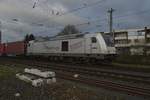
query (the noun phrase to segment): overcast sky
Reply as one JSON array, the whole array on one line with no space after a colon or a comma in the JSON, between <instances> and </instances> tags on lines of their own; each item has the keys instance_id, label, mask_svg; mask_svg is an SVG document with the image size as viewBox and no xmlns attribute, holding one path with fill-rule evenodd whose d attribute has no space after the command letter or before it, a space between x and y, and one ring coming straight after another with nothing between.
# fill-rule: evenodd
<instances>
[{"instance_id":1,"label":"overcast sky","mask_svg":"<svg viewBox=\"0 0 150 100\"><path fill-rule=\"evenodd\" d=\"M2 38L3 42L8 41L13 41L20 40L24 38L25 34L32 33L39 36L50 36L54 35L60 31L65 25L71 24L76 25L76 26L80 31L85 32L109 31L108 22L108 15L107 11L111 8L115 9L114 14L113 12L114 22L114 29L115 29L138 28L150 25L150 0L0 0L0 18L2 34Z\"/></svg>"}]
</instances>

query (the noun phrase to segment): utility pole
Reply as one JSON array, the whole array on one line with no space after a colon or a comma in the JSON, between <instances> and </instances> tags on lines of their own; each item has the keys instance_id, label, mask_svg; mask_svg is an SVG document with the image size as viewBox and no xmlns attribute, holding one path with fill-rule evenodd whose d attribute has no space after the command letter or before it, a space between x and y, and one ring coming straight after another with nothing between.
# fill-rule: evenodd
<instances>
[{"instance_id":1,"label":"utility pole","mask_svg":"<svg viewBox=\"0 0 150 100\"><path fill-rule=\"evenodd\" d=\"M113 12L115 11L112 7L109 11L108 9L109 17L109 26L110 34L113 35L112 31L113 33Z\"/></svg>"}]
</instances>

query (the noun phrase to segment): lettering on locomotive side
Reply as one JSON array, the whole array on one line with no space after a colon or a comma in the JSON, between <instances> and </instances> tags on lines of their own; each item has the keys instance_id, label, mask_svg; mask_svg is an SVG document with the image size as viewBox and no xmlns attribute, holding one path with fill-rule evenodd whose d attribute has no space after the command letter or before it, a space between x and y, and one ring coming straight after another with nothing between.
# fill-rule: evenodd
<instances>
[{"instance_id":1,"label":"lettering on locomotive side","mask_svg":"<svg viewBox=\"0 0 150 100\"><path fill-rule=\"evenodd\" d=\"M46 45L44 45L46 49L56 51L60 50L59 49L59 47L50 47Z\"/></svg>"},{"instance_id":2,"label":"lettering on locomotive side","mask_svg":"<svg viewBox=\"0 0 150 100\"><path fill-rule=\"evenodd\" d=\"M47 49L54 50L59 50L59 47L50 47L46 46Z\"/></svg>"},{"instance_id":3,"label":"lettering on locomotive side","mask_svg":"<svg viewBox=\"0 0 150 100\"><path fill-rule=\"evenodd\" d=\"M75 43L71 45L70 44L70 49L73 50L75 50L82 47L83 45L83 41L78 41L80 42Z\"/></svg>"}]
</instances>

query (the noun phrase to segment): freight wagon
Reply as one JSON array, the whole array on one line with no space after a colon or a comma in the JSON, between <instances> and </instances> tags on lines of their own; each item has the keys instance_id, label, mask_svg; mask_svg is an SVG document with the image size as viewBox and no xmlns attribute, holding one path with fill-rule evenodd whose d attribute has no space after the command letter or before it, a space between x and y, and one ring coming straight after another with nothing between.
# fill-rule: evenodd
<instances>
[{"instance_id":1,"label":"freight wagon","mask_svg":"<svg viewBox=\"0 0 150 100\"><path fill-rule=\"evenodd\" d=\"M13 42L5 43L5 50L4 51L6 55L10 56L23 55L26 53L26 43L23 42L25 41L15 41L17 42Z\"/></svg>"},{"instance_id":2,"label":"freight wagon","mask_svg":"<svg viewBox=\"0 0 150 100\"><path fill-rule=\"evenodd\" d=\"M4 55L5 53L5 44L0 44L0 56Z\"/></svg>"}]
</instances>

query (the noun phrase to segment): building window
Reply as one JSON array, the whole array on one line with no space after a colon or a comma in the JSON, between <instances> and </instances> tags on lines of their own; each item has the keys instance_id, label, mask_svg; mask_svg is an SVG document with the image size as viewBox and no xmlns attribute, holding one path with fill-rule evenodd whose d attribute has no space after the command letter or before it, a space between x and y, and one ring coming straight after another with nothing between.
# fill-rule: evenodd
<instances>
[{"instance_id":1,"label":"building window","mask_svg":"<svg viewBox=\"0 0 150 100\"><path fill-rule=\"evenodd\" d=\"M133 41L129 40L128 39L128 43L131 43Z\"/></svg>"},{"instance_id":2,"label":"building window","mask_svg":"<svg viewBox=\"0 0 150 100\"><path fill-rule=\"evenodd\" d=\"M68 47L68 41L62 41L62 49L60 50L64 51L68 51L69 50Z\"/></svg>"},{"instance_id":3,"label":"building window","mask_svg":"<svg viewBox=\"0 0 150 100\"><path fill-rule=\"evenodd\" d=\"M142 32L138 32L138 36L142 36Z\"/></svg>"},{"instance_id":4,"label":"building window","mask_svg":"<svg viewBox=\"0 0 150 100\"><path fill-rule=\"evenodd\" d=\"M140 41L137 39L134 40L135 44L136 43Z\"/></svg>"},{"instance_id":5,"label":"building window","mask_svg":"<svg viewBox=\"0 0 150 100\"><path fill-rule=\"evenodd\" d=\"M30 44L28 44L28 47L30 47Z\"/></svg>"},{"instance_id":6,"label":"building window","mask_svg":"<svg viewBox=\"0 0 150 100\"><path fill-rule=\"evenodd\" d=\"M96 37L92 37L91 40L92 43L96 43L97 41Z\"/></svg>"}]
</instances>

